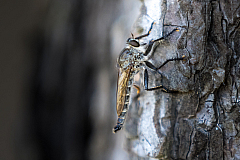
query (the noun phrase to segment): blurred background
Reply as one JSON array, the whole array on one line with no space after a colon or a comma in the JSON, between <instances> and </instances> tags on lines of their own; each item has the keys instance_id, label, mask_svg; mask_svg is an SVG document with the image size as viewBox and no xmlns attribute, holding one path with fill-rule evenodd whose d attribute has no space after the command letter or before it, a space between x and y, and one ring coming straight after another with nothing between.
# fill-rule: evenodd
<instances>
[{"instance_id":1,"label":"blurred background","mask_svg":"<svg viewBox=\"0 0 240 160\"><path fill-rule=\"evenodd\" d=\"M118 160L128 159L129 155L124 149L124 131L112 135L112 128L115 124L117 119L116 110L116 93L117 75L116 60L118 55L124 46L126 40L129 36L133 25L140 13L141 3L135 0L35 0L0 0L0 42L1 48L0 71L1 76L0 81L0 160L46 160Z\"/></svg>"}]
</instances>

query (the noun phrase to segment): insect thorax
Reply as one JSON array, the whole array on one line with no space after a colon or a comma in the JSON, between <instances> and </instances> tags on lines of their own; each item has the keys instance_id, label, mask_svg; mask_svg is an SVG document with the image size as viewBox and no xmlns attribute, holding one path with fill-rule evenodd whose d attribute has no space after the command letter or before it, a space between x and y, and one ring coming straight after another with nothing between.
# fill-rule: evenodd
<instances>
[{"instance_id":1,"label":"insect thorax","mask_svg":"<svg viewBox=\"0 0 240 160\"><path fill-rule=\"evenodd\" d=\"M135 71L139 71L141 66L143 66L143 63L145 59L145 57L141 51L130 46L131 47L128 47L124 48L120 54L118 59L117 61L120 68L124 70L129 69L127 68L132 67L132 70Z\"/></svg>"}]
</instances>

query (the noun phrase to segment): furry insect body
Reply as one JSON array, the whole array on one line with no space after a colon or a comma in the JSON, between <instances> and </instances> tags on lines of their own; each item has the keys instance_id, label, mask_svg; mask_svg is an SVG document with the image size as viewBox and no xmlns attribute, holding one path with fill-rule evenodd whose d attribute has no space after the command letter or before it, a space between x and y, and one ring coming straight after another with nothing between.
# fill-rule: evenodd
<instances>
[{"instance_id":1,"label":"furry insect body","mask_svg":"<svg viewBox=\"0 0 240 160\"><path fill-rule=\"evenodd\" d=\"M133 79L135 74L140 70L144 68L145 69L144 74L144 82L145 90L150 91L157 89L161 89L166 92L172 92L165 87L161 85L153 88L148 88L148 75L146 67L156 71L161 74L162 73L157 71L167 63L171 61L182 60L184 60L184 56L180 58L175 58L166 60L160 67L156 67L147 60L149 59L148 55L151 51L154 43L163 39L164 39L173 33L173 32L178 30L177 28L172 31L168 34L158 39L149 41L149 43L140 44L139 41L140 39L149 35L152 29L155 22L153 22L147 34L134 38L133 36L127 40L127 44L125 48L121 52L117 61L119 68L118 78L117 95L117 104L116 106L118 118L116 126L113 129L113 133L115 133L120 130L121 130L124 124L125 118L129 107L130 95L131 88L133 84Z\"/></svg>"}]
</instances>

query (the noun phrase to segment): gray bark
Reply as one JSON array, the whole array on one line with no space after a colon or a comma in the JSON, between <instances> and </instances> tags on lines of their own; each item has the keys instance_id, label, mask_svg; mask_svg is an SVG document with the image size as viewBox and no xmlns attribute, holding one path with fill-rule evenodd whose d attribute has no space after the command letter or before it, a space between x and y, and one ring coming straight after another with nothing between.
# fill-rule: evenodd
<instances>
[{"instance_id":1,"label":"gray bark","mask_svg":"<svg viewBox=\"0 0 240 160\"><path fill-rule=\"evenodd\" d=\"M139 159L143 160L158 159L197 159L201 160L210 159L240 159L239 123L240 119L239 99L238 90L240 85L239 52L239 0L197 1L163 0L127 0L123 1L101 0L88 0L18 1L14 0L12 4L7 1L1 5L4 17L2 21L2 40L3 44L2 73L1 106L5 109L1 111L2 122L0 159L46 159L57 160L66 159L116 160ZM172 94L159 91L144 91L142 72L135 76L135 83L141 87L141 96L136 100L136 90L132 88L131 103L124 129L116 134L112 134L112 128L115 124L117 116L115 112L117 75L116 60L131 32L136 36L146 33L153 21L157 22L150 35L143 40L144 42L161 37L177 27L180 31L176 32L166 39L155 45L156 50L150 61L157 66L163 63L166 59L179 57L183 55L187 56L187 61L171 62L162 68L163 78L153 71L149 70L150 81L149 86L163 85L179 92Z\"/></svg>"},{"instance_id":2,"label":"gray bark","mask_svg":"<svg viewBox=\"0 0 240 160\"><path fill-rule=\"evenodd\" d=\"M238 89L239 89L239 26L240 4L237 0L233 1L179 1L175 0L161 1L150 0L142 2L141 13L135 24L134 35L136 36L146 33L153 20L157 23L150 35L144 40L147 42L152 39L156 39L166 34L177 27L181 30L156 45L156 50L152 58L151 62L159 67L166 59L180 57L184 55L187 57L187 61L175 62L171 62L161 69L164 76L162 80L159 74L152 71L150 75L150 86L159 86L161 82L170 89L178 91L178 93L166 93L159 91L144 91L143 83L142 72L139 73L140 79L136 78L136 83L140 84L142 91L140 98L137 100L132 100L132 105L128 114L128 119L125 125L128 139L127 147L130 153L137 155L139 160L141 157L145 157L161 159L187 159L191 160L196 159L200 160L207 159L240 159L240 141L239 136L240 113ZM132 91L133 96L136 91Z\"/></svg>"}]
</instances>

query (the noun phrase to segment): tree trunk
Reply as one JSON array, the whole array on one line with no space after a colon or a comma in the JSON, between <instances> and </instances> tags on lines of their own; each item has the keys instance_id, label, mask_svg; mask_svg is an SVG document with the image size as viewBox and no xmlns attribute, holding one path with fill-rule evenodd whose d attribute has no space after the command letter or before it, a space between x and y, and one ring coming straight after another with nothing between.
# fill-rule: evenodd
<instances>
[{"instance_id":1,"label":"tree trunk","mask_svg":"<svg viewBox=\"0 0 240 160\"><path fill-rule=\"evenodd\" d=\"M144 34L148 31L152 22L156 22L150 35L143 41L147 42L165 35L177 27L180 31L173 34L155 46L156 50L151 58L151 62L156 66L160 66L166 59L187 56L187 61L170 62L161 69L163 77L154 71L150 71L150 79L149 86L163 85L172 90L178 91L175 93L165 93L161 91L144 91L142 71L135 77L135 83L140 85L141 93L138 100L132 99L132 104L130 108L125 126L125 130L127 134L127 148L131 155L133 155L132 159L149 159L153 158L164 159L180 159L197 160L214 159L218 160L223 159L240 159L240 140L239 136L240 122L240 112L238 90L240 86L239 51L239 28L240 2L236 0L230 1L199 1L195 0L189 1L166 0L147 0L142 2L141 13L135 24L133 35L138 36ZM133 90L131 96L135 96L137 91Z\"/></svg>"},{"instance_id":2,"label":"tree trunk","mask_svg":"<svg viewBox=\"0 0 240 160\"><path fill-rule=\"evenodd\" d=\"M240 86L239 51L239 8L240 2L223 0L216 1L158 0L127 0L123 1L103 0L55 0L42 2L47 10L43 16L46 21L39 23L39 32L33 51L35 58L32 63L37 65L31 67L36 70L31 93L29 90L29 104L28 111L21 111L26 123L25 128L9 134L14 141L17 154L9 153L9 158L13 155L19 159L24 159L79 160L124 160L128 158L133 160L168 159L186 159L190 160L221 159L240 159L240 150L239 129L240 113L238 90ZM142 40L146 43L165 35L177 27L179 31L174 33L154 46L155 51L150 61L156 66L160 66L166 59L186 56L187 61L180 61L170 62L160 69L164 77L149 69L149 87L163 85L172 90L178 91L174 93L165 93L160 90L152 91L144 91L142 71L136 75L134 83L140 86L141 90L140 97L136 98L136 90L132 89L129 109L124 129L116 134L111 132L116 120L115 106L116 102L115 96L117 80L116 60L127 39L131 32L136 36L145 34L154 20L156 22L150 35ZM16 119L13 128L20 122ZM4 142L3 150L8 143ZM132 31L130 28L135 20ZM140 15L138 12L141 6ZM35 10L35 6L30 8ZM123 150L127 150L128 155Z\"/></svg>"}]
</instances>

